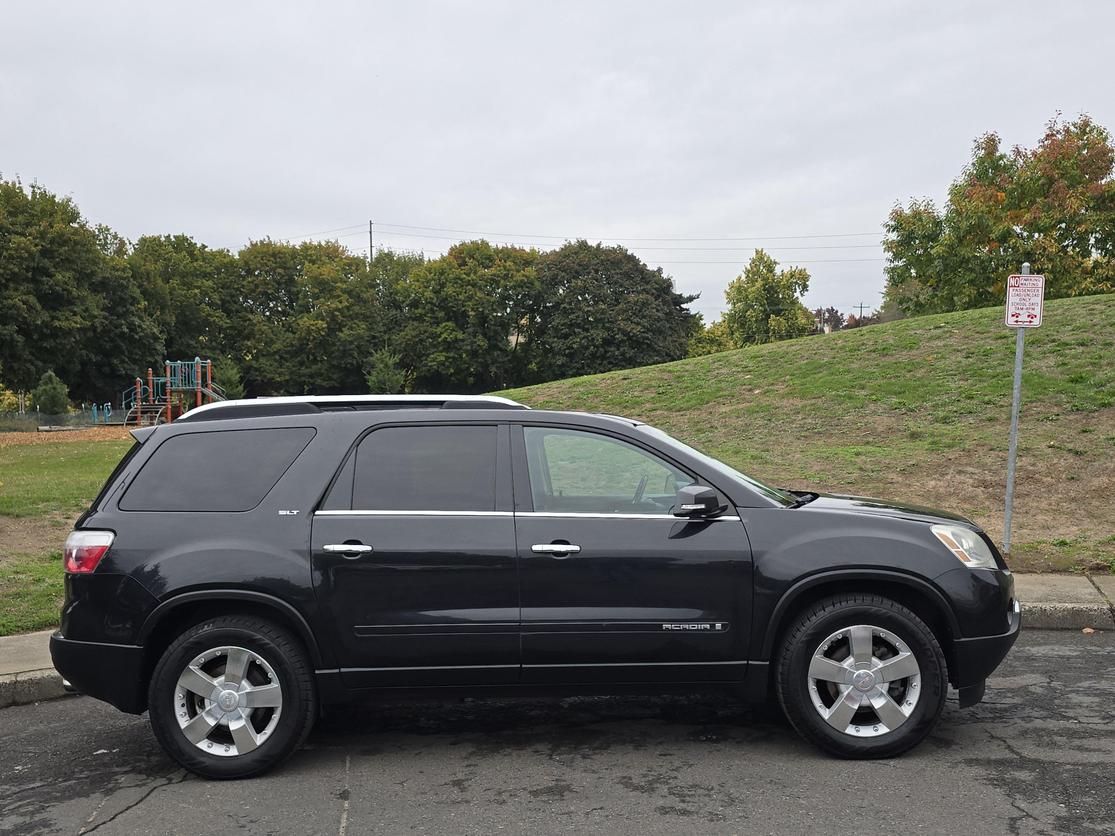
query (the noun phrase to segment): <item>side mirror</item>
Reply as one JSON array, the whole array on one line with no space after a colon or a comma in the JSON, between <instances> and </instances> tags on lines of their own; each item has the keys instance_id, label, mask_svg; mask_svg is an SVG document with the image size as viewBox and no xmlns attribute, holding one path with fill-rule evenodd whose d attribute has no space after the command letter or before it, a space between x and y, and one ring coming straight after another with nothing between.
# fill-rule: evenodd
<instances>
[{"instance_id":1,"label":"side mirror","mask_svg":"<svg viewBox=\"0 0 1115 836\"><path fill-rule=\"evenodd\" d=\"M675 517L698 518L710 516L720 512L722 508L716 491L709 487L698 485L691 485L679 489L676 494L676 498L672 512Z\"/></svg>"}]
</instances>

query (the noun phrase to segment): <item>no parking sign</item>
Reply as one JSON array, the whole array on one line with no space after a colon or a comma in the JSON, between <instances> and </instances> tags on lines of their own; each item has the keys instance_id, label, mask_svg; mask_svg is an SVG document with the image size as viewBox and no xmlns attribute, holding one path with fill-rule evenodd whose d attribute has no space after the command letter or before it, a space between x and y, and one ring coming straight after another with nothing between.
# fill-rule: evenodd
<instances>
[{"instance_id":1,"label":"no parking sign","mask_svg":"<svg viewBox=\"0 0 1115 836\"><path fill-rule=\"evenodd\" d=\"M1044 290L1044 275L1015 274L1008 277L1005 322L1007 326L1023 328L1040 327L1042 321Z\"/></svg>"}]
</instances>

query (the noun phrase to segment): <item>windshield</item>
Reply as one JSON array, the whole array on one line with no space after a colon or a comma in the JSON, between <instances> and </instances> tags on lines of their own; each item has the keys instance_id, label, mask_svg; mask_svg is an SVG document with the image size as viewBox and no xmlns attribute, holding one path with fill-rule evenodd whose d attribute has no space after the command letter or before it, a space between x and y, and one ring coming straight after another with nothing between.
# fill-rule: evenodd
<instances>
[{"instance_id":1,"label":"windshield","mask_svg":"<svg viewBox=\"0 0 1115 836\"><path fill-rule=\"evenodd\" d=\"M743 483L760 494L784 505L790 505L796 501L797 497L785 491L767 485L680 441L657 428L641 423L636 428L673 448L682 451L699 460L710 469L718 473Z\"/></svg>"}]
</instances>

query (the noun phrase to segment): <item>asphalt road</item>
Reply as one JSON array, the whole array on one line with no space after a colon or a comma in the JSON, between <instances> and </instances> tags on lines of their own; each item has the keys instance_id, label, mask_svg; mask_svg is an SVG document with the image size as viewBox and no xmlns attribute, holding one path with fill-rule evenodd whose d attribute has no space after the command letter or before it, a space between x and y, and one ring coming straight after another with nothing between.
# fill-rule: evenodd
<instances>
[{"instance_id":1,"label":"asphalt road","mask_svg":"<svg viewBox=\"0 0 1115 836\"><path fill-rule=\"evenodd\" d=\"M479 701L382 706L335 714L318 726L305 749L272 775L242 782L209 782L189 776L162 755L144 718L130 717L84 697L0 710L0 833L29 833L320 833L419 832L460 834L506 832L709 833L1115 833L1115 635L1028 632L990 684L984 704L961 712L952 701L936 733L912 753L892 761L844 762L822 755L800 741L789 727L719 698L581 698L558 701Z\"/></svg>"}]
</instances>

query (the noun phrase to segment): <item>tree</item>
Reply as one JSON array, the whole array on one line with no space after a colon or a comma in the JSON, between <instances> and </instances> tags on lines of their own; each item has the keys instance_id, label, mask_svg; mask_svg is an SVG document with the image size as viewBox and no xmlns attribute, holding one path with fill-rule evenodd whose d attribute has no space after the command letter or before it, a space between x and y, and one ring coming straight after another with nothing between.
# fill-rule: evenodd
<instances>
[{"instance_id":1,"label":"tree","mask_svg":"<svg viewBox=\"0 0 1115 836\"><path fill-rule=\"evenodd\" d=\"M724 293L729 307L724 317L729 336L738 345L764 343L804 336L813 330L814 322L810 313L800 301L800 296L807 291L810 277L805 268L795 267L779 270L777 261L760 248L755 252L743 273L731 282Z\"/></svg>"},{"instance_id":2,"label":"tree","mask_svg":"<svg viewBox=\"0 0 1115 836\"><path fill-rule=\"evenodd\" d=\"M538 294L537 251L513 247L496 247L485 241L473 241L454 245L445 256L416 266L395 288L404 319L397 342L404 366L412 371L414 390L421 392L485 391L521 381L530 364L529 352L536 347L533 334L537 319L534 308Z\"/></svg>"},{"instance_id":3,"label":"tree","mask_svg":"<svg viewBox=\"0 0 1115 836\"><path fill-rule=\"evenodd\" d=\"M858 316L854 314L848 316L845 326L845 330L853 329L871 325L878 324L882 321L879 310L869 314Z\"/></svg>"},{"instance_id":4,"label":"tree","mask_svg":"<svg viewBox=\"0 0 1115 836\"><path fill-rule=\"evenodd\" d=\"M374 351L367 363L366 376L366 381L369 392L373 394L398 394L404 390L406 382L406 371L400 367L401 356L385 348Z\"/></svg>"},{"instance_id":5,"label":"tree","mask_svg":"<svg viewBox=\"0 0 1115 836\"><path fill-rule=\"evenodd\" d=\"M241 399L246 395L240 371L235 362L226 357L219 357L213 360L213 380L223 391L228 399Z\"/></svg>"},{"instance_id":6,"label":"tree","mask_svg":"<svg viewBox=\"0 0 1115 836\"><path fill-rule=\"evenodd\" d=\"M95 236L69 198L59 198L34 184L26 188L18 181L0 183L0 312L0 363L5 384L18 391L29 390L47 369L58 369L64 378L72 380L76 374L77 359L99 306L90 286L101 262Z\"/></svg>"},{"instance_id":7,"label":"tree","mask_svg":"<svg viewBox=\"0 0 1115 836\"><path fill-rule=\"evenodd\" d=\"M245 388L255 394L317 394L356 391L363 387L363 366L370 345L382 344L385 338L376 291L364 259L353 254L337 242L307 242L297 245L267 240L249 243L237 256L242 324L229 353L243 369Z\"/></svg>"},{"instance_id":8,"label":"tree","mask_svg":"<svg viewBox=\"0 0 1115 836\"><path fill-rule=\"evenodd\" d=\"M884 246L888 256L886 299L906 314L921 314L1003 304L1006 277L1028 260L1034 272L1047 275L1046 294L1049 298L1115 291L1115 150L1109 132L1084 115L1072 123L1051 119L1037 148L1002 150L999 136L990 132L975 141L971 160L951 186L943 211L930 200L912 200L908 206L896 205L889 215Z\"/></svg>"},{"instance_id":9,"label":"tree","mask_svg":"<svg viewBox=\"0 0 1115 836\"><path fill-rule=\"evenodd\" d=\"M540 303L527 335L537 377L545 380L667 362L685 357L690 339L700 321L685 306L698 297L675 293L672 280L659 269L652 269L623 247L595 245L581 239L544 254L538 261Z\"/></svg>"},{"instance_id":10,"label":"tree","mask_svg":"<svg viewBox=\"0 0 1115 836\"><path fill-rule=\"evenodd\" d=\"M42 415L63 415L69 411L69 395L66 385L52 370L48 370L41 377L36 387L32 392L32 404Z\"/></svg>"},{"instance_id":11,"label":"tree","mask_svg":"<svg viewBox=\"0 0 1115 836\"><path fill-rule=\"evenodd\" d=\"M728 334L726 323L723 319L714 321L705 326L702 319L697 323L697 327L688 344L687 357L694 357L731 350L738 347Z\"/></svg>"},{"instance_id":12,"label":"tree","mask_svg":"<svg viewBox=\"0 0 1115 836\"><path fill-rule=\"evenodd\" d=\"M138 284L126 261L128 246L126 241L106 227L98 226L95 230L97 243L101 256L99 268L91 278L89 288L94 293L95 307L90 313L93 320L80 347L76 374L71 380L70 391L79 400L96 400L113 395L126 386L148 367L158 367L163 355L163 341Z\"/></svg>"},{"instance_id":13,"label":"tree","mask_svg":"<svg viewBox=\"0 0 1115 836\"><path fill-rule=\"evenodd\" d=\"M163 348L138 287L125 264L126 243L105 227L91 227L70 199L57 197L36 184L26 188L18 181L0 183L0 345L0 364L4 383L17 390L27 390L48 369L54 371L78 399L109 398L142 368L158 359Z\"/></svg>"},{"instance_id":14,"label":"tree","mask_svg":"<svg viewBox=\"0 0 1115 836\"><path fill-rule=\"evenodd\" d=\"M843 329L845 322L845 317L834 307L830 307L824 308L818 307L812 311L815 327L818 332L824 332L826 325L830 331L837 331Z\"/></svg>"},{"instance_id":15,"label":"tree","mask_svg":"<svg viewBox=\"0 0 1115 836\"><path fill-rule=\"evenodd\" d=\"M213 250L185 235L141 236L127 257L128 265L141 290L164 344L167 359L225 356L236 350L240 331L244 325L236 258L225 249Z\"/></svg>"}]
</instances>

